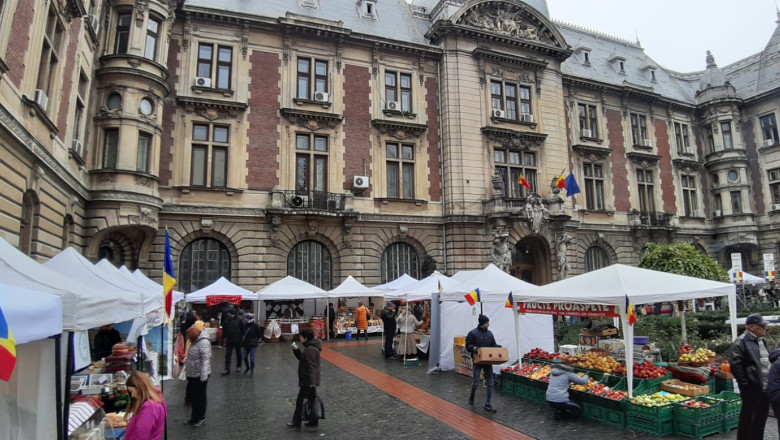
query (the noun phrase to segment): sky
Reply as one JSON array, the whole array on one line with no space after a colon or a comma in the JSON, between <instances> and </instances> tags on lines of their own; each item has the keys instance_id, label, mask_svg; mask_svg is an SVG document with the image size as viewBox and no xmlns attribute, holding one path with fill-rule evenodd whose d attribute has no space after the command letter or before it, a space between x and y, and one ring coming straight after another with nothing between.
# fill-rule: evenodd
<instances>
[{"instance_id":1,"label":"sky","mask_svg":"<svg viewBox=\"0 0 780 440\"><path fill-rule=\"evenodd\" d=\"M647 55L663 67L681 72L691 72L705 69L706 50L712 51L718 66L722 67L759 52L763 50L777 26L777 8L775 0L657 0L647 1L625 0L546 0L551 18L634 42L638 38Z\"/></svg>"}]
</instances>

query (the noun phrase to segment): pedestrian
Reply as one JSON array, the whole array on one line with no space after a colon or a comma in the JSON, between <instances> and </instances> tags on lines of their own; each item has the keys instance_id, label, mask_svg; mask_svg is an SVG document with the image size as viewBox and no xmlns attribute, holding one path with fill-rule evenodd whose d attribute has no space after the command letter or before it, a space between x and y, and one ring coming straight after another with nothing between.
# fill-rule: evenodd
<instances>
[{"instance_id":1,"label":"pedestrian","mask_svg":"<svg viewBox=\"0 0 780 440\"><path fill-rule=\"evenodd\" d=\"M489 329L489 318L481 313L478 318L478 326L469 332L466 339L466 350L474 356L478 354L479 349L486 347L501 347L496 342L493 334ZM469 400L469 405L474 405L475 393L480 381L480 373L483 372L487 385L487 391L486 402L483 408L487 411L495 412L496 410L491 404L492 392L494 385L494 374L492 365L483 365L473 364L472 375L472 385Z\"/></svg>"},{"instance_id":2,"label":"pedestrian","mask_svg":"<svg viewBox=\"0 0 780 440\"><path fill-rule=\"evenodd\" d=\"M93 346L94 348L94 359L99 360L108 357L112 355L112 349L114 345L121 342L121 335L113 326L113 324L109 324L100 327L94 338Z\"/></svg>"},{"instance_id":3,"label":"pedestrian","mask_svg":"<svg viewBox=\"0 0 780 440\"><path fill-rule=\"evenodd\" d=\"M321 341L315 338L313 329L308 327L301 330L300 335L301 344L303 349L295 343L292 344L293 353L299 361L298 370L298 382L299 392L297 397L295 410L292 421L287 423L287 426L291 428L300 428L304 416L303 411L303 400L306 399L313 403L317 393L316 387L320 385L320 353L322 349ZM318 426L318 420L316 419L305 420L306 426Z\"/></svg>"},{"instance_id":4,"label":"pedestrian","mask_svg":"<svg viewBox=\"0 0 780 440\"><path fill-rule=\"evenodd\" d=\"M393 348L393 343L397 327L397 314L393 303L389 301L380 316L383 323L384 339L384 359L395 359L396 357Z\"/></svg>"},{"instance_id":5,"label":"pedestrian","mask_svg":"<svg viewBox=\"0 0 780 440\"><path fill-rule=\"evenodd\" d=\"M771 366L768 377L766 391L767 396L776 418L778 426L778 431L780 431L780 417L776 417L780 414L780 349L777 349L770 353L769 359Z\"/></svg>"},{"instance_id":6,"label":"pedestrian","mask_svg":"<svg viewBox=\"0 0 780 440\"><path fill-rule=\"evenodd\" d=\"M136 370L132 370L126 382L126 387L131 399L125 414L125 420L129 420L124 436L124 440L159 440L163 438L165 423L167 415L167 407L161 391L153 385L147 374Z\"/></svg>"},{"instance_id":7,"label":"pedestrian","mask_svg":"<svg viewBox=\"0 0 780 440\"><path fill-rule=\"evenodd\" d=\"M398 315L396 319L400 333L400 338L399 351L397 355L402 361L405 356L416 356L417 350L415 338L413 334L416 326L422 325L422 321L418 320L414 315L413 312L409 312L408 305Z\"/></svg>"},{"instance_id":8,"label":"pedestrian","mask_svg":"<svg viewBox=\"0 0 780 440\"><path fill-rule=\"evenodd\" d=\"M224 369L222 373L223 376L230 374L230 369L233 351L236 351L236 373L241 373L242 347L242 340L244 327L244 323L238 318L234 309L231 309L222 315L226 317L222 325L223 329L223 335L226 346L226 350Z\"/></svg>"},{"instance_id":9,"label":"pedestrian","mask_svg":"<svg viewBox=\"0 0 780 440\"><path fill-rule=\"evenodd\" d=\"M331 301L328 308L327 315L329 334L330 339L335 339L335 334L334 330L335 328L335 321L336 315L333 303Z\"/></svg>"},{"instance_id":10,"label":"pedestrian","mask_svg":"<svg viewBox=\"0 0 780 440\"><path fill-rule=\"evenodd\" d=\"M256 323L252 314L250 313L245 313L245 321L242 340L243 356L245 367L244 375L253 376L255 365L256 354L259 342L263 334L262 328Z\"/></svg>"},{"instance_id":11,"label":"pedestrian","mask_svg":"<svg viewBox=\"0 0 780 440\"><path fill-rule=\"evenodd\" d=\"M554 410L555 419L575 418L581 414L581 407L570 400L568 391L570 386L570 382L580 385L588 384L589 378L588 376L581 377L574 373L572 367L560 364L553 364L549 378L549 382L546 393L546 401Z\"/></svg>"},{"instance_id":12,"label":"pedestrian","mask_svg":"<svg viewBox=\"0 0 780 440\"><path fill-rule=\"evenodd\" d=\"M207 405L207 384L211 371L210 360L211 362L211 344L206 335L194 325L187 332L187 337L191 344L188 351L186 361L187 389L187 394L190 398L192 410L190 419L184 423L197 427L201 426L206 423L205 416Z\"/></svg>"},{"instance_id":13,"label":"pedestrian","mask_svg":"<svg viewBox=\"0 0 780 440\"><path fill-rule=\"evenodd\" d=\"M764 431L769 409L769 401L766 391L765 393L770 367L769 352L765 340L767 323L760 314L751 314L746 319L746 331L742 333L731 347L730 367L739 387L742 404L740 412L737 437L738 440L753 440L763 439Z\"/></svg>"},{"instance_id":14,"label":"pedestrian","mask_svg":"<svg viewBox=\"0 0 780 440\"><path fill-rule=\"evenodd\" d=\"M358 306L355 313L355 325L357 329L357 337L359 340L359 337L362 330L366 341L367 339L368 320L370 314L368 308L365 307L362 301L359 301Z\"/></svg>"}]
</instances>

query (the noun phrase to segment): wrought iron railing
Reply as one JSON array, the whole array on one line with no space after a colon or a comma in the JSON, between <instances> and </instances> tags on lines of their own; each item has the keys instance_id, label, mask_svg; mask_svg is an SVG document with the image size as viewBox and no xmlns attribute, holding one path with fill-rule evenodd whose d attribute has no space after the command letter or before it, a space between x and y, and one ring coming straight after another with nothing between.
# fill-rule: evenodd
<instances>
[{"instance_id":1,"label":"wrought iron railing","mask_svg":"<svg viewBox=\"0 0 780 440\"><path fill-rule=\"evenodd\" d=\"M670 220L674 214L662 212L638 212L637 216L640 224L646 226L669 227L671 224Z\"/></svg>"},{"instance_id":2,"label":"wrought iron railing","mask_svg":"<svg viewBox=\"0 0 780 440\"><path fill-rule=\"evenodd\" d=\"M284 206L293 209L303 209L333 211L343 211L345 206L345 195L343 194L309 190L288 190L282 192L284 196Z\"/></svg>"}]
</instances>

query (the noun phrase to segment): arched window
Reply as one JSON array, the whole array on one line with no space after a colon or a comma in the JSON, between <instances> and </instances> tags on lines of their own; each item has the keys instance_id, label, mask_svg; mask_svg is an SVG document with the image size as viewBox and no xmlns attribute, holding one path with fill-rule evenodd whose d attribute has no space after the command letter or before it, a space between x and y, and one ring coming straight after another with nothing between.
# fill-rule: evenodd
<instances>
[{"instance_id":1,"label":"arched window","mask_svg":"<svg viewBox=\"0 0 780 440\"><path fill-rule=\"evenodd\" d=\"M408 244L399 242L389 245L383 253L381 263L381 283L386 283L397 279L405 273L414 278L419 278L419 260L418 255L414 248Z\"/></svg>"},{"instance_id":2,"label":"arched window","mask_svg":"<svg viewBox=\"0 0 780 440\"><path fill-rule=\"evenodd\" d=\"M299 242L288 254L287 271L289 275L314 285L322 289L327 290L331 290L332 272L331 255L324 245L316 241L310 240Z\"/></svg>"},{"instance_id":3,"label":"arched window","mask_svg":"<svg viewBox=\"0 0 780 440\"><path fill-rule=\"evenodd\" d=\"M587 249L585 256L585 268L586 272L588 272L602 268L606 267L610 264L608 255L606 251L602 248L598 246L592 246Z\"/></svg>"},{"instance_id":4,"label":"arched window","mask_svg":"<svg viewBox=\"0 0 780 440\"><path fill-rule=\"evenodd\" d=\"M22 208L20 222L20 235L19 248L21 252L27 255L30 255L32 248L32 240L35 212L35 200L33 195L29 191L23 195Z\"/></svg>"},{"instance_id":5,"label":"arched window","mask_svg":"<svg viewBox=\"0 0 780 440\"><path fill-rule=\"evenodd\" d=\"M192 241L185 247L180 257L180 263L178 283L178 288L187 293L200 289L207 286L222 277L230 280L231 274L231 262L228 250L219 240L208 238L201 238Z\"/></svg>"}]
</instances>

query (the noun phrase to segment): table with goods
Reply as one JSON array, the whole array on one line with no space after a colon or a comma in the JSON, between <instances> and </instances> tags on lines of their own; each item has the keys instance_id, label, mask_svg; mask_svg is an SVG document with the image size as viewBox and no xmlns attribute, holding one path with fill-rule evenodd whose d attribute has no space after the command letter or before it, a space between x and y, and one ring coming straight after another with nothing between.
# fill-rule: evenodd
<instances>
[{"instance_id":1,"label":"table with goods","mask_svg":"<svg viewBox=\"0 0 780 440\"><path fill-rule=\"evenodd\" d=\"M657 436L676 435L699 439L711 434L727 432L737 427L741 402L739 395L734 392L729 364L720 360L713 352L703 347L696 348L687 345L680 348L677 362L667 364L645 359L633 363L633 397L628 397L626 366L604 349L595 348L577 353L552 353L536 348L525 354L519 363L501 369L501 388L506 392L528 400L544 403L551 366L558 363L571 366L576 374L590 377L586 385L571 385L569 394L571 399L582 407L582 416L604 424Z\"/></svg>"}]
</instances>

